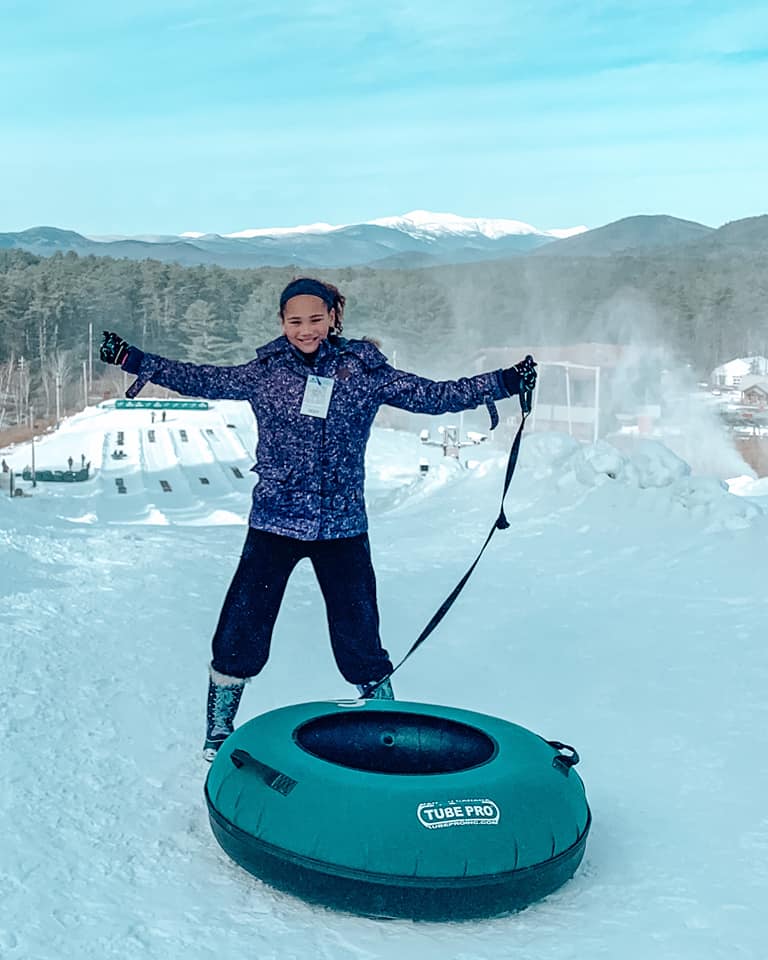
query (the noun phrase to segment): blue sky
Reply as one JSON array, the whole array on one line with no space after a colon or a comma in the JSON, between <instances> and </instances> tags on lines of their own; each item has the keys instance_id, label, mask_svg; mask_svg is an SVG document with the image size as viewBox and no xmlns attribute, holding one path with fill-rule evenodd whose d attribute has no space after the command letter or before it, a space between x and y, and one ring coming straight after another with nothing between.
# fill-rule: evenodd
<instances>
[{"instance_id":1,"label":"blue sky","mask_svg":"<svg viewBox=\"0 0 768 960\"><path fill-rule=\"evenodd\" d=\"M355 222L422 208L471 216L512 217L546 228L601 224L636 213L667 213L717 226L726 221L765 212L768 162L768 4L735 0L646 0L642 2L539 0L356 0L254 0L135 0L112 7L103 0L0 0L0 232L47 224L95 234L234 230L315 222Z\"/></svg>"}]
</instances>

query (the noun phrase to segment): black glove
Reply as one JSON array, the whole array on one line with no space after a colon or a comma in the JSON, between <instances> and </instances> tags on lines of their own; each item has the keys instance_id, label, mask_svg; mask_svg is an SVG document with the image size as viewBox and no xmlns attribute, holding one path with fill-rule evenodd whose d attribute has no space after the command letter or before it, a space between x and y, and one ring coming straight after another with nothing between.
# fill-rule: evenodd
<instances>
[{"instance_id":1,"label":"black glove","mask_svg":"<svg viewBox=\"0 0 768 960\"><path fill-rule=\"evenodd\" d=\"M103 331L103 339L100 348L100 358L103 362L120 366L126 358L129 348L129 344L117 334L113 332Z\"/></svg>"},{"instance_id":2,"label":"black glove","mask_svg":"<svg viewBox=\"0 0 768 960\"><path fill-rule=\"evenodd\" d=\"M536 364L532 356L528 355L525 359L511 367L501 371L505 387L511 396L529 394L535 389L537 379Z\"/></svg>"},{"instance_id":3,"label":"black glove","mask_svg":"<svg viewBox=\"0 0 768 960\"><path fill-rule=\"evenodd\" d=\"M535 389L537 382L536 364L532 355L527 355L525 359L516 364L515 367L520 377L521 385L521 393L525 391L529 393Z\"/></svg>"}]
</instances>

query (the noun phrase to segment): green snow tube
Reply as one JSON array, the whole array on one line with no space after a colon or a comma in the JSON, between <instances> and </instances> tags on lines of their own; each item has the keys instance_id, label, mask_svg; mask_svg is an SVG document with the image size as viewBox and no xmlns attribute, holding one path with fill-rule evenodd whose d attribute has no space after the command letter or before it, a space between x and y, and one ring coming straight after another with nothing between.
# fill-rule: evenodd
<instances>
[{"instance_id":1,"label":"green snow tube","mask_svg":"<svg viewBox=\"0 0 768 960\"><path fill-rule=\"evenodd\" d=\"M355 700L305 703L274 710L245 723L227 739L211 767L204 789L213 833L225 852L245 869L275 887L332 908L369 916L440 920L488 917L518 910L552 892L573 875L583 856L591 818L582 781L573 768L578 759L574 749L498 718L449 707L399 701Z\"/></svg>"}]
</instances>

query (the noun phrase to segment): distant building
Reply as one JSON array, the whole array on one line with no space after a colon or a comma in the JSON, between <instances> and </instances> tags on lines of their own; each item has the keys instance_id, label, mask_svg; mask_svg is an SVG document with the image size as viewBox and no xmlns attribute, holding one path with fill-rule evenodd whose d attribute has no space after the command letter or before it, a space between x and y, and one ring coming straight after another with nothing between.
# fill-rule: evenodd
<instances>
[{"instance_id":1,"label":"distant building","mask_svg":"<svg viewBox=\"0 0 768 960\"><path fill-rule=\"evenodd\" d=\"M744 377L739 385L742 402L745 405L763 408L768 407L768 377L764 376L750 375Z\"/></svg>"},{"instance_id":2,"label":"distant building","mask_svg":"<svg viewBox=\"0 0 768 960\"><path fill-rule=\"evenodd\" d=\"M731 388L740 387L743 379L748 376L768 377L768 358L761 356L752 356L743 358L736 358L719 366L712 371L710 378L710 382L713 386Z\"/></svg>"}]
</instances>

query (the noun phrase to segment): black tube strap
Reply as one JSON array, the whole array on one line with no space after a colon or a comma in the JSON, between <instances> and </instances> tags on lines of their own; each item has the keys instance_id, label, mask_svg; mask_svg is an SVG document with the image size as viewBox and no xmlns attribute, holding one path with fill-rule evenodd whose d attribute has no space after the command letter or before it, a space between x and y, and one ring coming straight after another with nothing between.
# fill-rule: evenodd
<instances>
[{"instance_id":1,"label":"black tube strap","mask_svg":"<svg viewBox=\"0 0 768 960\"><path fill-rule=\"evenodd\" d=\"M575 748L570 745L557 741L545 741L558 752L553 759L553 767L560 770L567 776L571 767L579 763L579 755ZM567 750L567 754L562 752Z\"/></svg>"},{"instance_id":2,"label":"black tube strap","mask_svg":"<svg viewBox=\"0 0 768 960\"><path fill-rule=\"evenodd\" d=\"M253 770L263 781L266 785L284 796L288 795L297 784L297 781L285 774L259 761L246 751L242 749L234 749L230 756L230 760L237 769L245 768Z\"/></svg>"},{"instance_id":3,"label":"black tube strap","mask_svg":"<svg viewBox=\"0 0 768 960\"><path fill-rule=\"evenodd\" d=\"M481 557L497 529L502 530L508 528L509 524L504 511L504 501L517 464L523 429L531 408L531 396L529 391L520 394L521 420L508 457L499 513L475 560L423 629L416 640L391 672L374 683L368 684L362 694L363 698L369 698L371 693L394 674L429 636L442 620L461 592L475 569Z\"/></svg>"}]
</instances>

